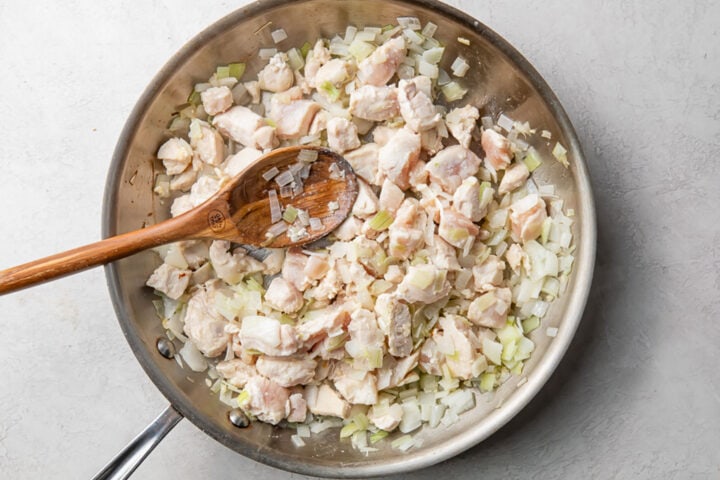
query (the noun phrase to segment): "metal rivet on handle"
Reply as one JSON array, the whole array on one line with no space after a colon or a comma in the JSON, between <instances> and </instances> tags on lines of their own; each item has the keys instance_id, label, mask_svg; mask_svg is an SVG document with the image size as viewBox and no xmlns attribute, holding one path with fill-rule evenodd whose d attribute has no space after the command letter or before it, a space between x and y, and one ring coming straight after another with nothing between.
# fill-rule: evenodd
<instances>
[{"instance_id":1,"label":"metal rivet on handle","mask_svg":"<svg viewBox=\"0 0 720 480\"><path fill-rule=\"evenodd\" d=\"M162 356L168 359L172 359L176 354L176 350L174 345L171 341L163 337L157 339L156 345L157 349Z\"/></svg>"},{"instance_id":2,"label":"metal rivet on handle","mask_svg":"<svg viewBox=\"0 0 720 480\"><path fill-rule=\"evenodd\" d=\"M250 422L249 418L239 408L235 408L228 413L228 417L231 423L237 427L241 428L245 428L249 426Z\"/></svg>"}]
</instances>

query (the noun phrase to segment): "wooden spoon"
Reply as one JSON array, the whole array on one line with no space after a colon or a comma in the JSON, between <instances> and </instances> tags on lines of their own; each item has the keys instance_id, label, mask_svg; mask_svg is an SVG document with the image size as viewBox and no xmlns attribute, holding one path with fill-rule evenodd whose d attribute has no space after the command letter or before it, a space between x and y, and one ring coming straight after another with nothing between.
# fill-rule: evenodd
<instances>
[{"instance_id":1,"label":"wooden spoon","mask_svg":"<svg viewBox=\"0 0 720 480\"><path fill-rule=\"evenodd\" d=\"M11 268L0 272L0 294L4 294L128 256L151 247L186 239L221 239L243 244L276 248L309 243L326 235L342 223L352 208L358 193L356 176L348 163L339 155L327 149L303 146L276 149L259 158L226 184L219 192L202 204L179 216L142 229L122 234L91 244ZM323 225L317 230L306 227L307 235L293 240L286 231L270 238L266 235L272 223L269 190L275 190L283 208L289 205L307 211L310 217L320 219ZM318 152L317 160L311 163L309 176L303 181L302 192L293 197L283 198L279 193L279 186L275 179L267 180L261 175L276 167L281 174L298 161L299 151L312 149Z\"/></svg>"}]
</instances>

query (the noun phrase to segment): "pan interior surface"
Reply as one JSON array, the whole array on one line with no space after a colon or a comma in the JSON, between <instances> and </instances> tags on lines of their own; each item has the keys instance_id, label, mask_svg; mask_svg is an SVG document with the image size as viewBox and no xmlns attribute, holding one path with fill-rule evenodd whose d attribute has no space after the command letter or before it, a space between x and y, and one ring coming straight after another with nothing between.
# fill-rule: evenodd
<instances>
[{"instance_id":1,"label":"pan interior surface","mask_svg":"<svg viewBox=\"0 0 720 480\"><path fill-rule=\"evenodd\" d=\"M422 446L403 453L386 447L367 456L353 449L349 441L339 441L336 429L313 435L301 449L294 446L290 438L294 431L257 423L246 429L235 428L227 419L229 407L218 401L205 384L205 374L184 369L159 354L154 343L165 333L152 304L154 293L143 285L160 260L151 250L106 266L107 279L120 324L133 351L151 379L175 407L201 429L226 446L250 458L283 469L311 475L345 477L386 475L420 468L442 461L484 440L518 413L542 387L561 359L578 326L590 286L595 253L595 222L593 201L582 153L570 122L554 94L528 62L504 40L481 23L448 6L433 1L339 0L302 0L290 2L271 0L252 4L229 15L199 34L171 59L150 84L133 111L120 137L109 173L105 195L103 236L115 235L167 219L170 205L153 195L154 178L161 166L154 157L159 145L170 136L165 126L178 105L184 104L192 85L206 80L218 64L247 62L246 80L252 78L265 63L257 55L259 48L274 47L270 31L282 27L289 36L280 47L287 48L345 32L345 26L381 26L395 22L398 16L414 16L439 25L435 37L446 45L445 68L460 54L472 65L464 81L470 90L462 102L477 105L482 115L506 115L552 133L552 142L534 145L546 160L534 174L538 184L553 183L568 208L574 209L575 265L566 292L551 305L541 328L530 334L537 347L522 373L527 383L518 387L519 377L512 377L492 395L477 395L477 405L452 426L419 430ZM552 160L551 150L557 140L568 149L569 169ZM544 333L547 326L558 327L558 335L552 339ZM459 44L457 37L468 38L470 45Z\"/></svg>"}]
</instances>

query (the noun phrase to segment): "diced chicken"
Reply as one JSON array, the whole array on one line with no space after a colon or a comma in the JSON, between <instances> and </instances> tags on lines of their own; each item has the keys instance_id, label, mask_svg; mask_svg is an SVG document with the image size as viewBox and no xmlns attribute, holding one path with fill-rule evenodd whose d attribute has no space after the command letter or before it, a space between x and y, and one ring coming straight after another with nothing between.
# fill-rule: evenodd
<instances>
[{"instance_id":1,"label":"diced chicken","mask_svg":"<svg viewBox=\"0 0 720 480\"><path fill-rule=\"evenodd\" d=\"M276 124L276 134L281 139L292 139L299 138L308 134L309 129L315 115L321 108L319 104L311 100L293 100L286 103L285 102L277 101L273 97L272 106L269 116Z\"/></svg>"},{"instance_id":2,"label":"diced chicken","mask_svg":"<svg viewBox=\"0 0 720 480\"><path fill-rule=\"evenodd\" d=\"M481 160L471 151L460 145L453 145L442 150L429 160L426 167L431 180L441 186L443 190L451 194L460 186L463 180L474 175L478 172Z\"/></svg>"},{"instance_id":3,"label":"diced chicken","mask_svg":"<svg viewBox=\"0 0 720 480\"><path fill-rule=\"evenodd\" d=\"M205 263L194 271L191 275L190 284L192 286L203 284L213 278L214 278L214 273L210 263Z\"/></svg>"},{"instance_id":4,"label":"diced chicken","mask_svg":"<svg viewBox=\"0 0 720 480\"><path fill-rule=\"evenodd\" d=\"M265 269L262 271L266 275L275 275L281 271L285 256L285 252L284 249L276 248L278 249L267 249L269 253L263 260L263 264L265 265Z\"/></svg>"},{"instance_id":5,"label":"diced chicken","mask_svg":"<svg viewBox=\"0 0 720 480\"><path fill-rule=\"evenodd\" d=\"M195 206L192 201L190 194L186 194L176 198L173 202L171 206L171 216L176 217L190 210Z\"/></svg>"},{"instance_id":6,"label":"diced chicken","mask_svg":"<svg viewBox=\"0 0 720 480\"><path fill-rule=\"evenodd\" d=\"M323 382L316 391L315 395L307 395L307 405L311 413L315 415L334 416L334 417L347 418L350 412L351 405L341 397L332 387ZM307 390L311 390L309 387Z\"/></svg>"},{"instance_id":7,"label":"diced chicken","mask_svg":"<svg viewBox=\"0 0 720 480\"><path fill-rule=\"evenodd\" d=\"M418 133L435 127L442 119L441 115L437 112L430 97L426 92L429 88L431 81L429 77L424 76L420 76L409 80L400 80L398 84L398 101L400 109L400 113L408 126Z\"/></svg>"},{"instance_id":8,"label":"diced chicken","mask_svg":"<svg viewBox=\"0 0 720 480\"><path fill-rule=\"evenodd\" d=\"M215 279L198 288L188 301L184 321L184 331L202 353L208 357L215 357L226 351L227 345L230 341L230 334L226 332L225 327L228 323L215 308L215 295L218 290Z\"/></svg>"},{"instance_id":9,"label":"diced chicken","mask_svg":"<svg viewBox=\"0 0 720 480\"><path fill-rule=\"evenodd\" d=\"M209 249L209 257L213 267L219 278L230 284L236 284L241 281L244 276L251 273L263 271L264 267L263 263L247 255L244 249L237 247L232 253L228 252L231 245L229 241L215 240L211 245Z\"/></svg>"},{"instance_id":10,"label":"diced chicken","mask_svg":"<svg viewBox=\"0 0 720 480\"><path fill-rule=\"evenodd\" d=\"M491 254L482 264L474 266L472 269L475 287L476 291L482 292L493 288L502 285L505 267L505 263L496 256Z\"/></svg>"},{"instance_id":11,"label":"diced chicken","mask_svg":"<svg viewBox=\"0 0 720 480\"><path fill-rule=\"evenodd\" d=\"M500 195L508 193L522 186L528 178L530 173L527 167L522 161L507 168L499 186L498 191Z\"/></svg>"},{"instance_id":12,"label":"diced chicken","mask_svg":"<svg viewBox=\"0 0 720 480\"><path fill-rule=\"evenodd\" d=\"M398 287L396 293L397 297L410 303L423 303L427 304L436 302L446 296L449 292L451 287L446 277L447 271L443 270L431 265L422 264L408 267L408 271L406 276Z\"/></svg>"},{"instance_id":13,"label":"diced chicken","mask_svg":"<svg viewBox=\"0 0 720 480\"><path fill-rule=\"evenodd\" d=\"M511 162L510 144L507 138L492 129L485 129L481 136L481 145L486 155L485 160L485 166L495 171L505 169Z\"/></svg>"},{"instance_id":14,"label":"diced chicken","mask_svg":"<svg viewBox=\"0 0 720 480\"><path fill-rule=\"evenodd\" d=\"M406 49L404 37L400 36L389 40L382 45L366 58L359 63L357 77L360 83L381 86L385 85L393 76L396 72L398 66L404 59L406 55Z\"/></svg>"},{"instance_id":15,"label":"diced chicken","mask_svg":"<svg viewBox=\"0 0 720 480\"><path fill-rule=\"evenodd\" d=\"M172 177L170 181L170 191L180 191L184 192L188 191L196 180L198 172L193 169L186 169L185 171L179 174Z\"/></svg>"},{"instance_id":16,"label":"diced chicken","mask_svg":"<svg viewBox=\"0 0 720 480\"><path fill-rule=\"evenodd\" d=\"M418 160L421 146L420 141L420 135L407 128L403 128L390 138L388 142L379 150L378 159L378 165L379 171L392 181L399 187L405 191L409 186L409 172Z\"/></svg>"},{"instance_id":17,"label":"diced chicken","mask_svg":"<svg viewBox=\"0 0 720 480\"><path fill-rule=\"evenodd\" d=\"M230 359L232 360L221 361L215 366L218 373L232 385L238 388L243 388L252 377L257 375L257 371L255 367L246 363L239 359Z\"/></svg>"},{"instance_id":18,"label":"diced chicken","mask_svg":"<svg viewBox=\"0 0 720 480\"><path fill-rule=\"evenodd\" d=\"M242 319L242 323L239 334L239 339L244 349L254 349L266 355L277 356L287 356L291 355L297 351L299 344L297 335L293 327L286 324L282 324L277 320L269 317L257 316L246 316Z\"/></svg>"},{"instance_id":19,"label":"diced chicken","mask_svg":"<svg viewBox=\"0 0 720 480\"><path fill-rule=\"evenodd\" d=\"M352 366L343 362L338 362L333 372L331 378L337 391L349 402L353 404L368 405L372 405L376 403L378 394L376 378L374 374L368 371L363 372L354 370Z\"/></svg>"},{"instance_id":20,"label":"diced chicken","mask_svg":"<svg viewBox=\"0 0 720 480\"><path fill-rule=\"evenodd\" d=\"M398 102L397 87L385 86L378 87L370 85L366 85L357 89L350 94L350 113L355 116L364 119L379 122L388 120L398 115L400 111Z\"/></svg>"},{"instance_id":21,"label":"diced chicken","mask_svg":"<svg viewBox=\"0 0 720 480\"><path fill-rule=\"evenodd\" d=\"M359 190L357 197L353 206L352 213L354 215L361 218L367 218L375 214L378 210L378 206L379 202L377 197L367 183L360 179L357 180Z\"/></svg>"},{"instance_id":22,"label":"diced chicken","mask_svg":"<svg viewBox=\"0 0 720 480\"><path fill-rule=\"evenodd\" d=\"M382 368L377 371L377 384L378 390L383 390L388 388L392 388L406 384L414 378L412 371L418 364L419 352L413 354L398 360L391 356L385 356Z\"/></svg>"},{"instance_id":23,"label":"diced chicken","mask_svg":"<svg viewBox=\"0 0 720 480\"><path fill-rule=\"evenodd\" d=\"M182 296L186 289L190 280L191 270L180 269L164 263L155 270L145 284L164 294L168 297L176 300Z\"/></svg>"},{"instance_id":24,"label":"diced chicken","mask_svg":"<svg viewBox=\"0 0 720 480\"><path fill-rule=\"evenodd\" d=\"M294 75L292 69L287 62L287 55L283 53L278 53L271 58L269 62L258 74L258 82L261 89L273 92L282 92L287 90L293 85L294 79Z\"/></svg>"},{"instance_id":25,"label":"diced chicken","mask_svg":"<svg viewBox=\"0 0 720 480\"><path fill-rule=\"evenodd\" d=\"M355 150L345 153L343 156L353 168L354 172L365 181L372 184L377 184L378 170L378 160L380 148L376 143L368 143Z\"/></svg>"},{"instance_id":26,"label":"diced chicken","mask_svg":"<svg viewBox=\"0 0 720 480\"><path fill-rule=\"evenodd\" d=\"M264 356L260 356L256 363L257 371L262 375L272 380L283 387L290 387L298 385L308 384L314 379L317 362L309 358L276 357Z\"/></svg>"},{"instance_id":27,"label":"diced chicken","mask_svg":"<svg viewBox=\"0 0 720 480\"><path fill-rule=\"evenodd\" d=\"M328 62L331 58L329 50L325 47L322 39L319 39L314 46L314 48L308 52L304 68L305 78L309 86L316 87L315 78L319 70L324 63Z\"/></svg>"},{"instance_id":28,"label":"diced chicken","mask_svg":"<svg viewBox=\"0 0 720 480\"><path fill-rule=\"evenodd\" d=\"M305 348L310 348L328 336L334 336L339 333L350 322L350 317L347 311L334 305L325 309L320 313L314 312L315 316L311 319L297 325L296 330L299 338Z\"/></svg>"},{"instance_id":29,"label":"diced chicken","mask_svg":"<svg viewBox=\"0 0 720 480\"><path fill-rule=\"evenodd\" d=\"M312 255L308 257L308 258L304 268L304 272L307 278L311 280L316 280L320 279L327 273L330 268L327 257L319 255Z\"/></svg>"},{"instance_id":30,"label":"diced chicken","mask_svg":"<svg viewBox=\"0 0 720 480\"><path fill-rule=\"evenodd\" d=\"M448 129L453 136L464 148L468 149L472 138L472 132L479 118L479 111L475 106L467 105L466 106L453 109L445 116L445 122Z\"/></svg>"},{"instance_id":31,"label":"diced chicken","mask_svg":"<svg viewBox=\"0 0 720 480\"><path fill-rule=\"evenodd\" d=\"M258 130L266 125L263 118L248 108L243 106L234 106L225 112L218 115L213 118L213 124L220 132L246 147L258 147L255 136L255 134Z\"/></svg>"},{"instance_id":32,"label":"diced chicken","mask_svg":"<svg viewBox=\"0 0 720 480\"><path fill-rule=\"evenodd\" d=\"M210 176L201 176L192 186L190 191L189 198L193 207L197 206L203 203L215 194L220 188L220 184L218 180Z\"/></svg>"},{"instance_id":33,"label":"diced chicken","mask_svg":"<svg viewBox=\"0 0 720 480\"><path fill-rule=\"evenodd\" d=\"M391 294L381 294L376 301L375 310L378 315L378 323L383 331L387 335L388 349L389 353L396 357L403 357L407 356L412 352L413 344L411 333L412 322L408 306L400 301Z\"/></svg>"},{"instance_id":34,"label":"diced chicken","mask_svg":"<svg viewBox=\"0 0 720 480\"><path fill-rule=\"evenodd\" d=\"M287 417L288 422L295 422L299 423L304 422L307 416L307 404L302 394L300 393L292 393L289 397L286 407Z\"/></svg>"},{"instance_id":35,"label":"diced chicken","mask_svg":"<svg viewBox=\"0 0 720 480\"><path fill-rule=\"evenodd\" d=\"M201 93L201 97L203 108L208 115L214 116L227 110L233 103L233 96L231 90L226 86L221 86L219 87L213 87L206 90Z\"/></svg>"},{"instance_id":36,"label":"diced chicken","mask_svg":"<svg viewBox=\"0 0 720 480\"><path fill-rule=\"evenodd\" d=\"M271 149L277 147L279 143L276 133L276 129L268 125L265 125L256 130L253 136L253 140L258 148L265 150Z\"/></svg>"},{"instance_id":37,"label":"diced chicken","mask_svg":"<svg viewBox=\"0 0 720 480\"><path fill-rule=\"evenodd\" d=\"M369 409L367 416L371 423L380 429L389 432L393 431L399 425L403 415L403 410L401 405L397 403L390 405L375 405Z\"/></svg>"},{"instance_id":38,"label":"diced chicken","mask_svg":"<svg viewBox=\"0 0 720 480\"><path fill-rule=\"evenodd\" d=\"M193 269L196 269L206 262L209 254L209 249L207 241L197 240L188 240L186 241L182 241L177 243L179 250L189 267Z\"/></svg>"},{"instance_id":39,"label":"diced chicken","mask_svg":"<svg viewBox=\"0 0 720 480\"><path fill-rule=\"evenodd\" d=\"M327 302L335 298L341 289L342 287L342 282L336 270L333 268L326 273L316 287L312 290L312 296L315 300Z\"/></svg>"},{"instance_id":40,"label":"diced chicken","mask_svg":"<svg viewBox=\"0 0 720 480\"><path fill-rule=\"evenodd\" d=\"M158 151L157 157L162 161L168 175L174 175L182 173L192 161L193 155L192 147L183 139L179 138L171 138L162 145Z\"/></svg>"},{"instance_id":41,"label":"diced chicken","mask_svg":"<svg viewBox=\"0 0 720 480\"><path fill-rule=\"evenodd\" d=\"M478 222L484 218L487 212L488 202L485 194L481 199L481 190L479 182L476 177L472 176L463 180L461 184L457 189L453 195L453 201L452 205L454 210L473 221ZM490 195L490 200L493 198Z\"/></svg>"},{"instance_id":42,"label":"diced chicken","mask_svg":"<svg viewBox=\"0 0 720 480\"><path fill-rule=\"evenodd\" d=\"M497 288L475 299L470 305L468 311L468 318L473 324L490 328L500 328L505 326L507 321L507 316L511 305L512 297L512 291L508 288Z\"/></svg>"},{"instance_id":43,"label":"diced chicken","mask_svg":"<svg viewBox=\"0 0 720 480\"><path fill-rule=\"evenodd\" d=\"M428 338L423 344L420 350L419 363L420 368L427 373L435 375L441 375L443 374L441 366L443 361L442 354L439 352L436 344L434 338L441 334L436 333L433 338Z\"/></svg>"},{"instance_id":44,"label":"diced chicken","mask_svg":"<svg viewBox=\"0 0 720 480\"><path fill-rule=\"evenodd\" d=\"M377 145L381 147L387 144L392 137L401 129L397 128L390 127L383 125L377 125L373 130L373 140Z\"/></svg>"},{"instance_id":45,"label":"diced chicken","mask_svg":"<svg viewBox=\"0 0 720 480\"><path fill-rule=\"evenodd\" d=\"M401 189L388 179L384 180L379 198L379 206L380 210L385 210L393 214L395 214L400 207L405 197L404 193Z\"/></svg>"},{"instance_id":46,"label":"diced chicken","mask_svg":"<svg viewBox=\"0 0 720 480\"><path fill-rule=\"evenodd\" d=\"M200 160L206 164L214 166L219 165L225 159L225 147L224 142L220 134L207 123L199 120L194 119L190 128L190 139L196 155Z\"/></svg>"},{"instance_id":47,"label":"diced chicken","mask_svg":"<svg viewBox=\"0 0 720 480\"><path fill-rule=\"evenodd\" d=\"M248 393L249 399L246 409L261 421L276 425L286 417L286 404L289 398L289 391L282 387L272 380L259 376L250 378L245 387L244 391Z\"/></svg>"},{"instance_id":48,"label":"diced chicken","mask_svg":"<svg viewBox=\"0 0 720 480\"><path fill-rule=\"evenodd\" d=\"M307 256L301 253L299 249L293 248L287 250L282 267L282 277L300 291L304 291L310 284L310 282L306 275L304 270L307 262Z\"/></svg>"},{"instance_id":49,"label":"diced chicken","mask_svg":"<svg viewBox=\"0 0 720 480\"><path fill-rule=\"evenodd\" d=\"M227 158L224 168L224 171L228 176L233 177L237 175L253 163L260 157L262 156L262 151L251 147L247 147L234 154Z\"/></svg>"},{"instance_id":50,"label":"diced chicken","mask_svg":"<svg viewBox=\"0 0 720 480\"><path fill-rule=\"evenodd\" d=\"M345 241L350 241L361 233L361 230L363 223L361 220L353 216L349 216L338 228L333 231L333 233L337 238L338 240Z\"/></svg>"},{"instance_id":51,"label":"diced chicken","mask_svg":"<svg viewBox=\"0 0 720 480\"><path fill-rule=\"evenodd\" d=\"M411 169L409 173L409 182L411 186L416 187L423 184L427 184L428 180L428 173L426 167L426 163L419 159Z\"/></svg>"},{"instance_id":52,"label":"diced chicken","mask_svg":"<svg viewBox=\"0 0 720 480\"><path fill-rule=\"evenodd\" d=\"M526 255L522 248L518 244L512 243L505 253L505 258L508 264L512 269L515 273L519 273L523 261L526 257Z\"/></svg>"},{"instance_id":53,"label":"diced chicken","mask_svg":"<svg viewBox=\"0 0 720 480\"><path fill-rule=\"evenodd\" d=\"M442 341L447 343L448 350L452 349L452 354L446 356L445 361L448 368L453 376L465 380L473 378L473 371L472 367L477 355L469 339L469 326L464 318L456 315L447 315L439 319L439 324L443 332Z\"/></svg>"},{"instance_id":54,"label":"diced chicken","mask_svg":"<svg viewBox=\"0 0 720 480\"><path fill-rule=\"evenodd\" d=\"M384 337L383 333L378 326L374 313L361 308L352 312L351 316L351 320L348 326L348 332L351 338L345 344L345 349L350 356L354 359L353 363L353 367L358 370L365 370L369 371L381 366L384 352Z\"/></svg>"},{"instance_id":55,"label":"diced chicken","mask_svg":"<svg viewBox=\"0 0 720 480\"><path fill-rule=\"evenodd\" d=\"M461 214L449 209L441 209L440 222L438 229L438 235L450 244L458 248L465 248L466 242L471 241L479 234L479 228L470 219Z\"/></svg>"},{"instance_id":56,"label":"diced chicken","mask_svg":"<svg viewBox=\"0 0 720 480\"><path fill-rule=\"evenodd\" d=\"M390 265L387 269L385 276L384 274L384 279L392 283L400 283L404 277L404 275L400 267L396 265Z\"/></svg>"},{"instance_id":57,"label":"diced chicken","mask_svg":"<svg viewBox=\"0 0 720 480\"><path fill-rule=\"evenodd\" d=\"M308 131L308 135L319 135L322 131L327 129L327 122L330 120L331 116L327 110L321 109L314 115Z\"/></svg>"},{"instance_id":58,"label":"diced chicken","mask_svg":"<svg viewBox=\"0 0 720 480\"><path fill-rule=\"evenodd\" d=\"M420 132L421 138L421 146L424 151L429 155L434 155L438 152L444 148L443 142L443 138L438 127L434 127Z\"/></svg>"},{"instance_id":59,"label":"diced chicken","mask_svg":"<svg viewBox=\"0 0 720 480\"><path fill-rule=\"evenodd\" d=\"M336 152L341 153L358 148L361 144L358 135L358 131L356 125L352 122L344 118L338 117L334 117L327 122L327 138L329 147Z\"/></svg>"},{"instance_id":60,"label":"diced chicken","mask_svg":"<svg viewBox=\"0 0 720 480\"><path fill-rule=\"evenodd\" d=\"M389 252L391 256L403 259L407 258L419 248L420 248L424 240L424 233L419 226L418 201L411 198L406 198L401 205L396 214L394 222L389 226Z\"/></svg>"},{"instance_id":61,"label":"diced chicken","mask_svg":"<svg viewBox=\"0 0 720 480\"><path fill-rule=\"evenodd\" d=\"M354 73L354 65L344 60L335 58L328 61L319 68L314 78L314 82L318 90L322 94L326 94L325 90L330 86L337 88L341 87L351 79Z\"/></svg>"},{"instance_id":62,"label":"diced chicken","mask_svg":"<svg viewBox=\"0 0 720 480\"><path fill-rule=\"evenodd\" d=\"M432 264L437 266L439 268L445 269L450 271L457 270L461 268L458 262L456 249L446 242L436 234L434 237L434 250L432 254Z\"/></svg>"},{"instance_id":63,"label":"diced chicken","mask_svg":"<svg viewBox=\"0 0 720 480\"><path fill-rule=\"evenodd\" d=\"M264 299L268 305L277 310L287 313L294 313L301 309L304 303L303 294L291 284L281 277L276 277L271 282L265 294Z\"/></svg>"},{"instance_id":64,"label":"diced chicken","mask_svg":"<svg viewBox=\"0 0 720 480\"><path fill-rule=\"evenodd\" d=\"M251 104L259 104L261 99L262 93L258 81L250 81L248 82L244 82L243 85L247 92L251 97Z\"/></svg>"},{"instance_id":65,"label":"diced chicken","mask_svg":"<svg viewBox=\"0 0 720 480\"><path fill-rule=\"evenodd\" d=\"M515 202L510 207L510 220L512 231L512 236L514 240L524 242L536 239L541 233L543 223L547 217L546 206L544 201L538 194L530 194Z\"/></svg>"}]
</instances>

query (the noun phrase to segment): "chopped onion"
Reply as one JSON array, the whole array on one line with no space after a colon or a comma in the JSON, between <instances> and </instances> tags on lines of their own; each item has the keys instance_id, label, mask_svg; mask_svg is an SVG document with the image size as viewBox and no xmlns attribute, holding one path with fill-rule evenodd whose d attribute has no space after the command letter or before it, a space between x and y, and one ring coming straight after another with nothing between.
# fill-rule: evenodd
<instances>
[{"instance_id":1,"label":"chopped onion","mask_svg":"<svg viewBox=\"0 0 720 480\"><path fill-rule=\"evenodd\" d=\"M567 168L569 165L567 157L567 151L558 141L552 150L552 154L561 164Z\"/></svg>"},{"instance_id":2,"label":"chopped onion","mask_svg":"<svg viewBox=\"0 0 720 480\"><path fill-rule=\"evenodd\" d=\"M504 114L500 114L499 119L498 117L497 125L502 128L508 132L512 130L514 125L514 121L509 117L508 117Z\"/></svg>"},{"instance_id":3,"label":"chopped onion","mask_svg":"<svg viewBox=\"0 0 720 480\"><path fill-rule=\"evenodd\" d=\"M552 338L556 337L558 332L558 328L554 327L548 327L546 330L546 334L547 336Z\"/></svg>"},{"instance_id":4,"label":"chopped onion","mask_svg":"<svg viewBox=\"0 0 720 480\"><path fill-rule=\"evenodd\" d=\"M296 48L293 48L287 51L288 58L288 62L293 70L299 70L304 66L305 62L300 51Z\"/></svg>"},{"instance_id":5,"label":"chopped onion","mask_svg":"<svg viewBox=\"0 0 720 480\"><path fill-rule=\"evenodd\" d=\"M275 182L281 187L285 186L289 184L294 181L293 174L290 170L288 170L283 172L275 177Z\"/></svg>"},{"instance_id":6,"label":"chopped onion","mask_svg":"<svg viewBox=\"0 0 720 480\"><path fill-rule=\"evenodd\" d=\"M469 70L470 66L464 58L458 55L450 67L453 74L458 77L464 77L468 70Z\"/></svg>"},{"instance_id":7,"label":"chopped onion","mask_svg":"<svg viewBox=\"0 0 720 480\"><path fill-rule=\"evenodd\" d=\"M280 28L271 32L271 35L274 43L277 44L288 38L288 36L284 29Z\"/></svg>"},{"instance_id":8,"label":"chopped onion","mask_svg":"<svg viewBox=\"0 0 720 480\"><path fill-rule=\"evenodd\" d=\"M422 27L420 21L417 17L397 17L398 25L405 29L416 30L420 30Z\"/></svg>"},{"instance_id":9,"label":"chopped onion","mask_svg":"<svg viewBox=\"0 0 720 480\"><path fill-rule=\"evenodd\" d=\"M468 46L470 45L470 40L466 38L462 37L458 36L460 37L457 37L457 41L462 44Z\"/></svg>"},{"instance_id":10,"label":"chopped onion","mask_svg":"<svg viewBox=\"0 0 720 480\"><path fill-rule=\"evenodd\" d=\"M268 191L270 209L271 217L271 222L273 223L278 222L281 218L282 213L280 204L277 195L277 193L273 188Z\"/></svg>"},{"instance_id":11,"label":"chopped onion","mask_svg":"<svg viewBox=\"0 0 720 480\"><path fill-rule=\"evenodd\" d=\"M433 37L433 36L437 30L437 25L431 22L427 22L425 26L423 28L421 32L422 35L429 38Z\"/></svg>"},{"instance_id":12,"label":"chopped onion","mask_svg":"<svg viewBox=\"0 0 720 480\"><path fill-rule=\"evenodd\" d=\"M318 231L322 230L323 227L322 220L318 218L312 217L309 220L310 229L314 231Z\"/></svg>"},{"instance_id":13,"label":"chopped onion","mask_svg":"<svg viewBox=\"0 0 720 480\"><path fill-rule=\"evenodd\" d=\"M353 41L357 32L357 28L352 25L350 25L346 27L346 30L344 38L344 40L343 38L344 43L349 44Z\"/></svg>"},{"instance_id":14,"label":"chopped onion","mask_svg":"<svg viewBox=\"0 0 720 480\"><path fill-rule=\"evenodd\" d=\"M541 135L542 138L550 139L552 138L552 134L550 131L546 130L542 130Z\"/></svg>"},{"instance_id":15,"label":"chopped onion","mask_svg":"<svg viewBox=\"0 0 720 480\"><path fill-rule=\"evenodd\" d=\"M261 59L266 60L270 59L271 58L278 53L276 48L263 48L258 51L258 55Z\"/></svg>"},{"instance_id":16,"label":"chopped onion","mask_svg":"<svg viewBox=\"0 0 720 480\"><path fill-rule=\"evenodd\" d=\"M454 80L440 88L445 97L447 101L454 101L459 100L464 97L468 90L464 88Z\"/></svg>"},{"instance_id":17,"label":"chopped onion","mask_svg":"<svg viewBox=\"0 0 720 480\"><path fill-rule=\"evenodd\" d=\"M277 167L273 166L273 167L264 173L263 172L262 176L266 181L270 181L272 179L277 175L278 175L279 171Z\"/></svg>"}]
</instances>

